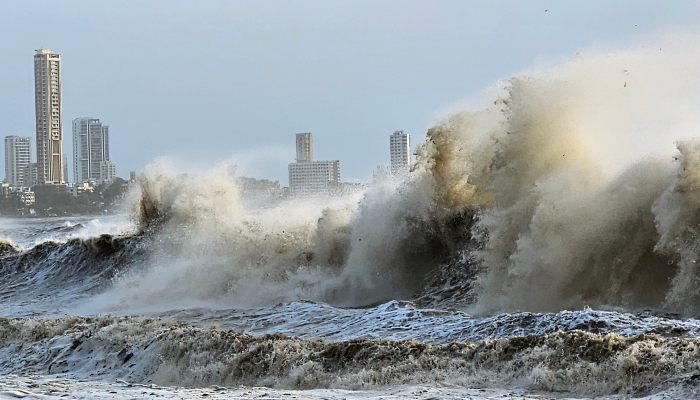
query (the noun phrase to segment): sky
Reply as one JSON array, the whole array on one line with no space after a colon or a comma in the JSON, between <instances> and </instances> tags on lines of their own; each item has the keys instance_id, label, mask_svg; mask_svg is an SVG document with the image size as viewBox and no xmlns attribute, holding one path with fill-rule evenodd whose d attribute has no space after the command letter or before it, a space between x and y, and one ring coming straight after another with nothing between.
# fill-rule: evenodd
<instances>
[{"instance_id":1,"label":"sky","mask_svg":"<svg viewBox=\"0 0 700 400\"><path fill-rule=\"evenodd\" d=\"M485 1L245 1L191 0L75 1L1 0L0 7L0 136L15 134L34 137L33 54L37 48L50 48L62 55L62 85L64 141L72 181L72 118L94 116L110 126L110 152L121 177L128 177L130 170L140 170L156 158L165 157L184 170L204 169L226 160L237 164L242 174L287 182L287 164L294 159L294 133L313 131L316 159L340 159L343 181L368 181L377 165L389 163L389 136L395 129L410 132L414 148L440 115L498 82L535 64L573 56L579 49L637 44L664 32L696 30L700 16L700 1Z\"/></svg>"}]
</instances>

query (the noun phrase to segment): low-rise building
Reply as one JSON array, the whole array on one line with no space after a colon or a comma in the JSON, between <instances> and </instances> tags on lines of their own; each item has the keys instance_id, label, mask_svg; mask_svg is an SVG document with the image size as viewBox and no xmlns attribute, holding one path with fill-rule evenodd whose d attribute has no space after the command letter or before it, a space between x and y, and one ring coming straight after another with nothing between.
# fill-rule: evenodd
<instances>
[{"instance_id":1,"label":"low-rise building","mask_svg":"<svg viewBox=\"0 0 700 400\"><path fill-rule=\"evenodd\" d=\"M15 193L20 203L26 206L33 206L36 202L36 196L34 192L30 188L26 187L23 187L18 189Z\"/></svg>"},{"instance_id":2,"label":"low-rise building","mask_svg":"<svg viewBox=\"0 0 700 400\"><path fill-rule=\"evenodd\" d=\"M332 193L338 189L341 177L340 172L340 160L334 160L332 161L314 161L295 163L290 163L288 167L289 177L289 190L291 195L322 194Z\"/></svg>"},{"instance_id":3,"label":"low-rise building","mask_svg":"<svg viewBox=\"0 0 700 400\"><path fill-rule=\"evenodd\" d=\"M6 200L13 201L17 204L25 206L31 206L35 204L36 200L36 196L34 192L28 187L17 187L11 186L7 183L3 183L2 189L3 196Z\"/></svg>"},{"instance_id":4,"label":"low-rise building","mask_svg":"<svg viewBox=\"0 0 700 400\"><path fill-rule=\"evenodd\" d=\"M75 183L68 186L68 193L74 197L78 197L80 195L84 193L90 193L94 192L95 187L93 182L84 182L80 183Z\"/></svg>"}]
</instances>

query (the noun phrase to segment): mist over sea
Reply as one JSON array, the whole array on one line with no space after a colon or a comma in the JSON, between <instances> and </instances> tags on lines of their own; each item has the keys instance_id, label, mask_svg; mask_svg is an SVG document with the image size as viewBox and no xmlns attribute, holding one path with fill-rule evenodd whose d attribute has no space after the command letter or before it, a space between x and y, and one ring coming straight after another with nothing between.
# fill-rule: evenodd
<instances>
[{"instance_id":1,"label":"mist over sea","mask_svg":"<svg viewBox=\"0 0 700 400\"><path fill-rule=\"evenodd\" d=\"M601 397L697 398L700 394L700 273L698 269L700 212L700 142L688 128L699 122L686 112L697 96L700 82L682 71L700 68L698 53L668 46L661 55L656 49L578 55L559 64L532 69L497 84L482 107L446 114L429 129L409 175L383 179L344 195L282 198L243 190L226 164L198 174L180 175L156 161L143 170L123 214L113 216L0 220L0 398L28 397L122 398L126 397L233 398L562 398Z\"/></svg>"}]
</instances>

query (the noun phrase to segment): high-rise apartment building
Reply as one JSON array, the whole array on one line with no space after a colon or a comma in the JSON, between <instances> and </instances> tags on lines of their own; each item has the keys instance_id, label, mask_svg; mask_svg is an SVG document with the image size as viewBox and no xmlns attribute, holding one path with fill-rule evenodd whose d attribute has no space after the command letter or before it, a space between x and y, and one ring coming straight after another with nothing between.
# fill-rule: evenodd
<instances>
[{"instance_id":1,"label":"high-rise apartment building","mask_svg":"<svg viewBox=\"0 0 700 400\"><path fill-rule=\"evenodd\" d=\"M5 139L5 179L11 186L18 187L27 186L24 173L26 168L31 162L31 141L29 137L7 136Z\"/></svg>"},{"instance_id":2,"label":"high-rise apartment building","mask_svg":"<svg viewBox=\"0 0 700 400\"><path fill-rule=\"evenodd\" d=\"M36 146L37 150L38 184L65 184L61 99L60 55L49 49L38 49L34 56L35 88Z\"/></svg>"},{"instance_id":3,"label":"high-rise apartment building","mask_svg":"<svg viewBox=\"0 0 700 400\"><path fill-rule=\"evenodd\" d=\"M100 163L100 183L112 183L116 177L116 166L113 162L108 160L105 160Z\"/></svg>"},{"instance_id":4,"label":"high-rise apartment building","mask_svg":"<svg viewBox=\"0 0 700 400\"><path fill-rule=\"evenodd\" d=\"M336 191L340 185L340 164L339 160L325 161L313 161L313 139L311 133L301 133L296 135L296 162L290 163L288 167L289 179L289 191L291 195L326 194Z\"/></svg>"},{"instance_id":5,"label":"high-rise apartment building","mask_svg":"<svg viewBox=\"0 0 700 400\"><path fill-rule=\"evenodd\" d=\"M92 181L99 183L105 182L113 180L113 176L103 175L103 163L110 161L109 150L109 127L96 118L75 118L72 123L73 141L73 165L74 179L76 183L80 183Z\"/></svg>"},{"instance_id":6,"label":"high-rise apartment building","mask_svg":"<svg viewBox=\"0 0 700 400\"><path fill-rule=\"evenodd\" d=\"M405 174L409 171L410 163L410 148L409 135L403 131L397 130L390 136L390 151L391 173L395 175Z\"/></svg>"},{"instance_id":7,"label":"high-rise apartment building","mask_svg":"<svg viewBox=\"0 0 700 400\"><path fill-rule=\"evenodd\" d=\"M313 138L311 132L304 133L296 133L296 163L304 162L308 162L313 161Z\"/></svg>"}]
</instances>

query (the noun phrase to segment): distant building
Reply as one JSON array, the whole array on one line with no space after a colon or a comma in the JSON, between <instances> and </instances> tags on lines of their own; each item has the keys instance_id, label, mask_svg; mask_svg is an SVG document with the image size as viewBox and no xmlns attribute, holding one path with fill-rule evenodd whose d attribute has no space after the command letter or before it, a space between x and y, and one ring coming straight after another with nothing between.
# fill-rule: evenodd
<instances>
[{"instance_id":1,"label":"distant building","mask_svg":"<svg viewBox=\"0 0 700 400\"><path fill-rule=\"evenodd\" d=\"M14 194L17 198L20 203L25 206L31 206L35 204L36 200L36 196L34 192L30 188L26 187L22 187L14 190Z\"/></svg>"},{"instance_id":2,"label":"distant building","mask_svg":"<svg viewBox=\"0 0 700 400\"><path fill-rule=\"evenodd\" d=\"M289 179L289 191L290 195L303 195L312 194L329 193L337 191L339 187L341 178L340 171L340 160L324 161L313 161L313 138L311 133L301 133L296 135L296 162L290 163L288 167Z\"/></svg>"},{"instance_id":3,"label":"distant building","mask_svg":"<svg viewBox=\"0 0 700 400\"><path fill-rule=\"evenodd\" d=\"M340 183L340 163L338 159L333 161L315 161L299 163L290 163L288 168L289 176L289 190L291 195L317 194L320 193L330 193L336 190Z\"/></svg>"},{"instance_id":4,"label":"distant building","mask_svg":"<svg viewBox=\"0 0 700 400\"><path fill-rule=\"evenodd\" d=\"M135 182L137 177L136 175L136 171L130 171L130 179L129 177L130 182Z\"/></svg>"},{"instance_id":5,"label":"distant building","mask_svg":"<svg viewBox=\"0 0 700 400\"><path fill-rule=\"evenodd\" d=\"M29 137L7 136L5 139L5 178L9 185L15 187L19 187L28 186L25 180L24 171L31 162L31 140Z\"/></svg>"},{"instance_id":6,"label":"distant building","mask_svg":"<svg viewBox=\"0 0 700 400\"><path fill-rule=\"evenodd\" d=\"M68 183L69 182L68 171L68 160L67 155L64 154L63 165L63 169L64 177L63 175L64 181L64 183Z\"/></svg>"},{"instance_id":7,"label":"distant building","mask_svg":"<svg viewBox=\"0 0 700 400\"><path fill-rule=\"evenodd\" d=\"M77 197L84 193L90 193L94 192L94 185L90 182L84 182L82 183L73 183L68 186L68 191L73 197Z\"/></svg>"},{"instance_id":8,"label":"distant building","mask_svg":"<svg viewBox=\"0 0 700 400\"><path fill-rule=\"evenodd\" d=\"M390 172L388 167L384 165L378 165L373 172L373 182L380 182L385 180L390 176Z\"/></svg>"},{"instance_id":9,"label":"distant building","mask_svg":"<svg viewBox=\"0 0 700 400\"><path fill-rule=\"evenodd\" d=\"M397 130L390 136L390 150L391 172L394 175L399 175L407 173L409 170L411 160L410 159L410 150L409 135L403 131Z\"/></svg>"},{"instance_id":10,"label":"distant building","mask_svg":"<svg viewBox=\"0 0 700 400\"><path fill-rule=\"evenodd\" d=\"M31 206L35 204L36 200L36 195L30 188L26 187L11 187L9 183L3 181L2 188L2 196L5 202L13 203L18 206Z\"/></svg>"},{"instance_id":11,"label":"distant building","mask_svg":"<svg viewBox=\"0 0 700 400\"><path fill-rule=\"evenodd\" d=\"M109 127L96 118L77 118L73 120L73 163L74 179L76 183L80 183L92 181L97 183L110 182L114 179L114 175L102 175L103 170L102 167L103 163L110 161L109 148ZM105 170L109 173L109 169Z\"/></svg>"},{"instance_id":12,"label":"distant building","mask_svg":"<svg viewBox=\"0 0 700 400\"><path fill-rule=\"evenodd\" d=\"M100 178L99 183L111 183L115 180L116 176L116 165L112 162L108 160L100 162Z\"/></svg>"},{"instance_id":13,"label":"distant building","mask_svg":"<svg viewBox=\"0 0 700 400\"><path fill-rule=\"evenodd\" d=\"M354 182L342 182L339 186L338 194L342 195L346 195L356 193L360 191L366 190L368 186L366 183Z\"/></svg>"},{"instance_id":14,"label":"distant building","mask_svg":"<svg viewBox=\"0 0 700 400\"><path fill-rule=\"evenodd\" d=\"M28 187L32 187L38 184L38 163L31 163L26 166L22 169L22 174L24 181L24 186Z\"/></svg>"},{"instance_id":15,"label":"distant building","mask_svg":"<svg viewBox=\"0 0 700 400\"><path fill-rule=\"evenodd\" d=\"M37 151L38 185L48 184L59 185L65 183L62 119L61 96L61 56L49 49L38 49L34 56L35 88L36 147Z\"/></svg>"},{"instance_id":16,"label":"distant building","mask_svg":"<svg viewBox=\"0 0 700 400\"><path fill-rule=\"evenodd\" d=\"M313 161L313 138L311 132L304 133L296 133L296 162L308 162Z\"/></svg>"}]
</instances>

